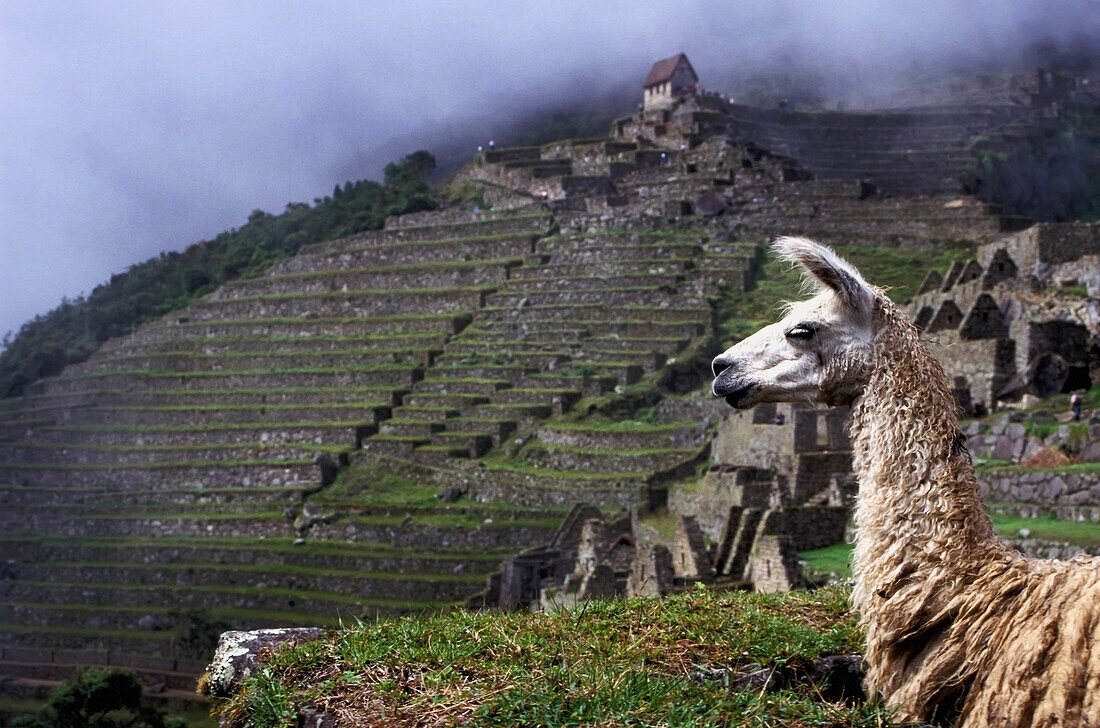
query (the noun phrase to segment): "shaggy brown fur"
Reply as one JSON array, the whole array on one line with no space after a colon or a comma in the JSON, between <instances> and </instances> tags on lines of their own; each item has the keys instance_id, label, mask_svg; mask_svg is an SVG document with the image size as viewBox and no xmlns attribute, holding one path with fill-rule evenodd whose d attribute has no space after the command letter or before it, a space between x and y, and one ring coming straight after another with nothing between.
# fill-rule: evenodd
<instances>
[{"instance_id":1,"label":"shaggy brown fur","mask_svg":"<svg viewBox=\"0 0 1100 728\"><path fill-rule=\"evenodd\" d=\"M917 329L881 291L858 280L870 294L872 338L853 348L857 356L839 354L835 361L852 361L865 368L856 378L864 385L852 404L852 434L859 489L856 513L855 586L851 600L866 631L867 688L880 695L905 720L948 722L967 727L1100 726L1100 560L1079 558L1070 562L1026 560L999 540L980 500L974 470L957 425L956 407L942 368L921 343ZM717 360L727 367L741 354L736 346ZM805 248L809 241L792 241Z\"/></svg>"},{"instance_id":2,"label":"shaggy brown fur","mask_svg":"<svg viewBox=\"0 0 1100 728\"><path fill-rule=\"evenodd\" d=\"M982 505L970 457L960 442L954 402L943 370L919 340L917 330L880 291L875 299L877 339L873 346L867 386L853 407L852 432L859 486L853 603L867 632L867 684L908 720L950 720L961 726L1100 726L1100 561L1086 558L1069 562L1025 560L998 539Z\"/></svg>"}]
</instances>

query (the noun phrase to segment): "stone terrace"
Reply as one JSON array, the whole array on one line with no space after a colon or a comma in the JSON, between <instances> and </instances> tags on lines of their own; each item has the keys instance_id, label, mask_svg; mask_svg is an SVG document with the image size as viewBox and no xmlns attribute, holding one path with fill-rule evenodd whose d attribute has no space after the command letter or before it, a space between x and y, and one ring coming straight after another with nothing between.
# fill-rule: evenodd
<instances>
[{"instance_id":1,"label":"stone terrace","mask_svg":"<svg viewBox=\"0 0 1100 728\"><path fill-rule=\"evenodd\" d=\"M471 593L502 555L548 537L560 516L553 510L501 513L493 506L438 507L411 514L359 509L321 512L316 504L301 504L362 441L374 434L445 352L448 340L462 330L548 231L552 218L536 206L504 213L463 215L435 224L430 213L395 228L311 247L262 277L230 284L184 310L139 328L133 335L109 342L87 362L34 385L22 399L0 402L0 489L8 564L0 612L0 668L49 678L70 664L126 665L189 689L205 655L203 624L241 628L304 623L335 624L337 620L445 607ZM331 463L328 475L314 462L320 457Z\"/></svg>"}]
</instances>

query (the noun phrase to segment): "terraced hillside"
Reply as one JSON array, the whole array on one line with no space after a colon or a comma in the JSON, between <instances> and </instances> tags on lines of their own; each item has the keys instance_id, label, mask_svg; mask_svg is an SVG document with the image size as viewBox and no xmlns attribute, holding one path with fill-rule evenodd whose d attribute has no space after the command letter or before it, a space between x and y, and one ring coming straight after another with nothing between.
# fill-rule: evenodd
<instances>
[{"instance_id":1,"label":"terraced hillside","mask_svg":"<svg viewBox=\"0 0 1100 728\"><path fill-rule=\"evenodd\" d=\"M973 162L968 145L976 136L996 134L1028 119L1031 108L1021 104L982 105L931 107L862 113L844 112L802 112L767 110L735 104L728 110L737 134L771 150L796 158L819 179L870 179L885 192L904 194L930 194L959 189L959 173Z\"/></svg>"},{"instance_id":2,"label":"terraced hillside","mask_svg":"<svg viewBox=\"0 0 1100 728\"><path fill-rule=\"evenodd\" d=\"M550 539L573 503L588 502L612 512L661 506L671 484L708 466L710 433L702 391L718 328L758 273L762 243L777 232L812 234L831 241L912 249L994 236L998 222L978 206L934 199L867 197L855 181L814 182L790 160L718 140L656 160L651 150L602 139L476 159L458 178L480 190L481 202L390 220L385 229L310 247L258 278L231 283L184 310L107 344L92 358L0 405L0 506L5 558L0 593L0 671L55 678L76 664L129 665L181 687L199 672L213 638L221 629L310 624L448 607L477 591L504 556ZM700 214L699 199L708 192L722 196L722 214Z\"/></svg>"},{"instance_id":3,"label":"terraced hillside","mask_svg":"<svg viewBox=\"0 0 1100 728\"><path fill-rule=\"evenodd\" d=\"M501 556L551 533L560 515L509 513L511 523L492 528L477 509L433 509L401 529L422 536L396 546L392 533L407 517L384 510L359 510L344 524L356 533L335 549L317 537L302 545L300 535L317 523L303 497L318 488L364 439L373 436L459 332L548 230L552 220L542 209L531 208L459 223L416 226L349 238L308 250L260 278L231 284L169 319L159 320L107 345L87 362L33 386L25 397L2 403L0 454L6 563L2 610L4 663L23 674L32 662L50 675L69 663L131 665L167 675L196 675L213 636L223 628L316 622L443 607L462 600Z\"/></svg>"}]
</instances>

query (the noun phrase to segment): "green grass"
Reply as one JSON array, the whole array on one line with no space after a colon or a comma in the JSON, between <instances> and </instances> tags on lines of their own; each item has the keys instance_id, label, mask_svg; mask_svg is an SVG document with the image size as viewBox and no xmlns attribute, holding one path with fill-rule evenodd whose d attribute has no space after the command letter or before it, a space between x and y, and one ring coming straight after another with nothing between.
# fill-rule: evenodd
<instances>
[{"instance_id":1,"label":"green grass","mask_svg":"<svg viewBox=\"0 0 1100 728\"><path fill-rule=\"evenodd\" d=\"M480 583L484 577L478 574L428 573L406 573L394 571L370 571L355 569L345 569L310 565L272 564L245 565L239 564L195 563L149 563L108 561L79 561L53 560L50 565L72 569L105 569L128 570L139 574L143 572L189 574L196 572L235 573L243 572L282 575L344 577L375 581L427 581L458 584L469 583Z\"/></svg>"},{"instance_id":2,"label":"green grass","mask_svg":"<svg viewBox=\"0 0 1100 728\"><path fill-rule=\"evenodd\" d=\"M293 537L269 537L262 539L253 537L185 536L159 536L154 538L137 536L93 537L35 537L0 535L0 544L29 543L58 547L73 546L165 549L176 548L200 548L221 551L241 551L290 552L297 554L310 554L318 556L339 556L359 555L365 558L377 556L399 556L411 558L437 558L438 552L410 550L387 542L348 542L311 539L304 544L295 545ZM504 556L513 554L515 549L483 549L475 551L451 548L445 554L453 558L498 561Z\"/></svg>"},{"instance_id":3,"label":"green grass","mask_svg":"<svg viewBox=\"0 0 1100 728\"><path fill-rule=\"evenodd\" d=\"M1003 464L1007 461L990 461L977 467L978 472L989 472L993 471L1004 472L1024 472L1039 471L1065 473L1076 473L1085 474L1100 473L1100 462L1089 462L1065 465L1049 468L1028 468L1017 465Z\"/></svg>"},{"instance_id":4,"label":"green grass","mask_svg":"<svg viewBox=\"0 0 1100 728\"><path fill-rule=\"evenodd\" d=\"M843 578L851 578L851 557L853 545L846 543L840 543L826 547L798 553L799 558L807 563L813 571L826 575L834 573Z\"/></svg>"},{"instance_id":5,"label":"green grass","mask_svg":"<svg viewBox=\"0 0 1100 728\"><path fill-rule=\"evenodd\" d=\"M1100 548L1100 523L1059 520L1052 515L1035 518L1026 518L1008 514L991 513L990 517L998 534L1013 539L1021 529L1029 529L1032 538L1068 543L1083 548ZM842 543L819 549L799 553L799 558L806 562L814 571L825 574L835 573L844 578L851 578L851 562L852 544Z\"/></svg>"},{"instance_id":6,"label":"green grass","mask_svg":"<svg viewBox=\"0 0 1100 728\"><path fill-rule=\"evenodd\" d=\"M63 588L81 589L86 595L101 591L121 594L133 592L154 592L164 595L176 593L183 595L198 593L208 595L213 599L226 600L227 596L282 598L287 599L288 608L294 608L294 601L309 599L322 603L330 603L335 608L339 605L363 606L384 609L406 609L422 611L436 610L452 606L450 601L420 601L401 599L390 599L341 594L327 591L270 587L243 587L216 585L142 584L124 583L44 581L24 580L20 584L44 589ZM102 636L94 629L62 627L41 627L34 625L0 624L0 633L9 631L24 632L34 632L40 629L45 631L80 634L93 637L100 636L121 639L151 636L155 639L161 639L161 632L136 632L132 629L103 630Z\"/></svg>"},{"instance_id":7,"label":"green grass","mask_svg":"<svg viewBox=\"0 0 1100 728\"><path fill-rule=\"evenodd\" d=\"M1032 538L1063 542L1084 548L1100 548L1100 523L1059 520L1052 515L1036 518L1023 518L1015 515L992 513L991 517L995 527L1002 536L1015 537L1021 529L1029 529Z\"/></svg>"},{"instance_id":8,"label":"green grass","mask_svg":"<svg viewBox=\"0 0 1100 728\"><path fill-rule=\"evenodd\" d=\"M827 703L813 685L795 680L788 687L772 691L732 689L722 670L745 672L764 666L784 667L795 673L823 655L859 652L862 643L854 619L847 611L847 592L837 588L775 596L738 592L718 593L699 588L669 599L639 599L587 602L581 609L550 614L456 612L424 619L386 620L331 634L319 641L281 652L244 683L236 696L221 707L225 725L261 728L290 725L301 706L310 705L354 725L601 726L652 725L685 726L750 726L787 725L882 726L888 716L877 705Z\"/></svg>"},{"instance_id":9,"label":"green grass","mask_svg":"<svg viewBox=\"0 0 1100 728\"><path fill-rule=\"evenodd\" d=\"M510 458L492 453L483 458L480 462L486 470L512 472L571 479L579 483L588 480L606 480L613 479L634 480L643 479L653 473L648 471L642 472L605 472L597 473L557 470L535 466L522 459Z\"/></svg>"}]
</instances>

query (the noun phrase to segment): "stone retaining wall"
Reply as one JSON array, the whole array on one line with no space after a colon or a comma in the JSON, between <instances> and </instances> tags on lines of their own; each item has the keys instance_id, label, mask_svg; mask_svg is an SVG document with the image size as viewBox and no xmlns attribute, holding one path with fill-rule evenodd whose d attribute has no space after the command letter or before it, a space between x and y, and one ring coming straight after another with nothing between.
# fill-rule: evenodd
<instances>
[{"instance_id":1,"label":"stone retaining wall","mask_svg":"<svg viewBox=\"0 0 1100 728\"><path fill-rule=\"evenodd\" d=\"M1059 470L1031 470L991 470L980 473L980 493L983 500L1009 504L1036 506L1049 512L1059 514L1064 512L1072 518L1082 512L1074 510L1084 506L1100 511L1096 506L1100 501L1100 472L1070 472Z\"/></svg>"}]
</instances>

